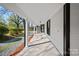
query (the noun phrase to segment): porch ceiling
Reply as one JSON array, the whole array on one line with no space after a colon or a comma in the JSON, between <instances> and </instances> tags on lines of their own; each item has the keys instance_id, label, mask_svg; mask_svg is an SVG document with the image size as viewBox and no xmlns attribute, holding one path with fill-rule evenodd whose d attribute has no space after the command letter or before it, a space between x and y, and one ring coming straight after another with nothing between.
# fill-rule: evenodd
<instances>
[{"instance_id":1,"label":"porch ceiling","mask_svg":"<svg viewBox=\"0 0 79 59\"><path fill-rule=\"evenodd\" d=\"M45 23L56 11L64 4L54 3L15 3L17 4L14 3L10 4L12 3L7 4L9 3L4 4L6 3L2 4L0 5L2 5L6 7L6 8L11 10L16 13L22 17L27 18L28 16L28 20L32 21L34 24L39 25L40 23L41 20L41 23Z\"/></svg>"}]
</instances>

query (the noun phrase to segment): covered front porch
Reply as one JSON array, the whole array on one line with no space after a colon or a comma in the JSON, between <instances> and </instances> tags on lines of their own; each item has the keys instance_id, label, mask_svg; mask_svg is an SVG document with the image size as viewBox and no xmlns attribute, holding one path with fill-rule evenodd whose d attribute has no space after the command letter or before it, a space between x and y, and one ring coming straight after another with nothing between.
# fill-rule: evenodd
<instances>
[{"instance_id":1,"label":"covered front porch","mask_svg":"<svg viewBox=\"0 0 79 59\"><path fill-rule=\"evenodd\" d=\"M53 38L51 38L47 35L44 33L40 33L38 34L33 34L35 35L31 38L31 42L28 42L28 47L25 47L21 52L16 55L19 56L60 56L61 55L59 51L58 51L56 47L50 40L51 39Z\"/></svg>"},{"instance_id":2,"label":"covered front porch","mask_svg":"<svg viewBox=\"0 0 79 59\"><path fill-rule=\"evenodd\" d=\"M15 14L19 16L17 16L22 22L21 26L22 25L23 27L21 28L23 28L21 32L23 33L21 38L22 39L16 42L11 46L8 46L10 47L3 50L5 51L1 52L0 56L1 55L3 55L7 56L5 55L16 56L62 56L63 54L63 21L62 23L63 19L62 14L63 14L62 10L61 10L64 4L48 4L50 3L44 4L23 4L19 3L21 4L15 4L17 3L11 4L4 3L0 5L2 6L6 6L4 7L9 10ZM56 19L57 17L60 19L59 21L58 19L54 20L52 19L56 17L54 17L57 13L59 14L57 15ZM18 44L14 44L16 43L18 42ZM20 37L19 35L18 39ZM7 53L7 54L5 53L6 51ZM15 37L17 34L16 32L16 34ZM59 12L61 13L59 13L58 12ZM59 17L58 16L61 16ZM60 26L57 26L58 25ZM16 46L18 47L15 47ZM14 48L16 49L13 49Z\"/></svg>"}]
</instances>

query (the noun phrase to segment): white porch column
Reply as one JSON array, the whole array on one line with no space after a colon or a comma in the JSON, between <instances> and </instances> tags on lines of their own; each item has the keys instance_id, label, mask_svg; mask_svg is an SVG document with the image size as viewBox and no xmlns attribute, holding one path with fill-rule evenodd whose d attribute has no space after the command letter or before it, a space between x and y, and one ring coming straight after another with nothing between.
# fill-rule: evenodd
<instances>
[{"instance_id":1,"label":"white porch column","mask_svg":"<svg viewBox=\"0 0 79 59\"><path fill-rule=\"evenodd\" d=\"M35 25L33 24L34 30L33 28L33 33L34 35L36 31L35 30Z\"/></svg>"},{"instance_id":2,"label":"white porch column","mask_svg":"<svg viewBox=\"0 0 79 59\"><path fill-rule=\"evenodd\" d=\"M47 24L45 22L45 34L47 34Z\"/></svg>"},{"instance_id":3,"label":"white porch column","mask_svg":"<svg viewBox=\"0 0 79 59\"><path fill-rule=\"evenodd\" d=\"M26 40L25 47L28 47L28 21L25 21L25 31L26 29L25 33L26 31L25 37L26 35Z\"/></svg>"}]
</instances>

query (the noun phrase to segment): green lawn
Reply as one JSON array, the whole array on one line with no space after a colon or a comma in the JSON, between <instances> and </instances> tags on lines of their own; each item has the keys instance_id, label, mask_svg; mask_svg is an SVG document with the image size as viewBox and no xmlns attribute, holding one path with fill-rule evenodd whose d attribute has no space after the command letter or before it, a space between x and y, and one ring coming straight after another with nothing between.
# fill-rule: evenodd
<instances>
[{"instance_id":1,"label":"green lawn","mask_svg":"<svg viewBox=\"0 0 79 59\"><path fill-rule=\"evenodd\" d=\"M16 45L18 41L22 39L23 38L18 38L20 37L24 37L24 34L22 32L19 36L18 34L18 37L14 37L16 38L9 36L4 36L6 35L1 36L0 34L0 43L5 44L4 46L0 46L0 52L2 52L8 48L9 48L14 45ZM4 43L7 41L13 39L11 38L17 39L8 43Z\"/></svg>"},{"instance_id":2,"label":"green lawn","mask_svg":"<svg viewBox=\"0 0 79 59\"><path fill-rule=\"evenodd\" d=\"M4 50L13 45L17 43L18 42L14 42L7 44L3 46L0 46L0 52L4 51Z\"/></svg>"},{"instance_id":3,"label":"green lawn","mask_svg":"<svg viewBox=\"0 0 79 59\"><path fill-rule=\"evenodd\" d=\"M18 34L17 36L14 36L14 37L9 35L2 35L0 34L0 43L3 43L7 41L12 40L12 39L16 39L17 42L17 39L20 40L19 38L16 37L24 37L24 33L20 33L20 34ZM16 38L17 38L17 39Z\"/></svg>"},{"instance_id":4,"label":"green lawn","mask_svg":"<svg viewBox=\"0 0 79 59\"><path fill-rule=\"evenodd\" d=\"M17 44L18 41L22 39L22 38L17 37L14 39L17 39L7 44L5 42L4 44L5 44L7 45L1 46L0 47L0 52L1 52L14 45ZM3 36L4 40L3 41L0 41L2 44L3 44L2 42L7 41L9 39L6 40L5 36L4 38ZM20 37L23 37L23 34L21 34ZM0 39L1 39L1 38L0 37Z\"/></svg>"}]
</instances>

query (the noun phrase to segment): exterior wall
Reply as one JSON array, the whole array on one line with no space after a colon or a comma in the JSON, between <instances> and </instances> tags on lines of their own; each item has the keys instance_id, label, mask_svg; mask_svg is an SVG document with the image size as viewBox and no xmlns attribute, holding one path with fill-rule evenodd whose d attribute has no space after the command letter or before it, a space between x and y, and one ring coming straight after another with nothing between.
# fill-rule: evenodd
<instances>
[{"instance_id":1,"label":"exterior wall","mask_svg":"<svg viewBox=\"0 0 79 59\"><path fill-rule=\"evenodd\" d=\"M63 56L63 5L53 16L51 19L50 17L51 21L51 30L50 33L51 31L50 35L52 39L51 40L59 51Z\"/></svg>"},{"instance_id":2,"label":"exterior wall","mask_svg":"<svg viewBox=\"0 0 79 59\"><path fill-rule=\"evenodd\" d=\"M71 53L70 51L71 55L79 55L79 4L70 4L70 45Z\"/></svg>"}]
</instances>

